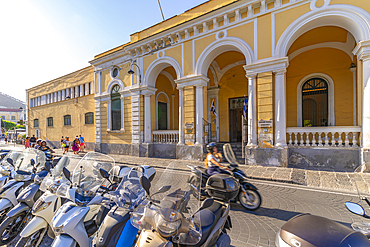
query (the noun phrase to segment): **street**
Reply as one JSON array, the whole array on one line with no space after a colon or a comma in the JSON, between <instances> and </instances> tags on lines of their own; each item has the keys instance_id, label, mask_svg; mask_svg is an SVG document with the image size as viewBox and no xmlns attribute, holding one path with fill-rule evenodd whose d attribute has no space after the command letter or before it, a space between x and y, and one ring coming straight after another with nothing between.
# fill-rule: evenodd
<instances>
[{"instance_id":1,"label":"street","mask_svg":"<svg viewBox=\"0 0 370 247\"><path fill-rule=\"evenodd\" d=\"M232 204L231 213L231 217L233 228L229 233L232 239L232 246L238 247L251 246L275 246L276 233L285 222L294 216L303 213L308 213L329 218L350 227L350 223L362 221L363 218L350 213L345 207L344 201L356 201L358 197L356 194L348 192L333 191L292 184L251 179L250 182L258 188L262 198L262 207L253 212L247 211L238 204ZM184 181L190 173L186 166L190 162L176 160L168 161L176 167L177 173L172 179L177 179L180 181ZM153 188L159 181L164 169L167 165L158 163L156 167L157 173L153 183ZM46 238L42 246L49 246L53 240ZM166 185L165 181L161 181L161 185ZM124 164L129 166L131 164Z\"/></svg>"}]
</instances>

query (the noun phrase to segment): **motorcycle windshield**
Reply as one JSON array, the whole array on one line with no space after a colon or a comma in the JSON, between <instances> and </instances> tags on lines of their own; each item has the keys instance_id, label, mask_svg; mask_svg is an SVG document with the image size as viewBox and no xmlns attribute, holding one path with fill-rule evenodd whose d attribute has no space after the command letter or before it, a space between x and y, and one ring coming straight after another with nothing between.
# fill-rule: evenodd
<instances>
[{"instance_id":1,"label":"motorcycle windshield","mask_svg":"<svg viewBox=\"0 0 370 247\"><path fill-rule=\"evenodd\" d=\"M39 150L29 148L29 149L24 150L19 156L15 164L15 168L18 170L31 172L33 168L31 161L33 159L35 163L34 167L38 170L42 169L44 167L46 158L44 152L43 152Z\"/></svg>"},{"instance_id":2,"label":"motorcycle windshield","mask_svg":"<svg viewBox=\"0 0 370 247\"><path fill-rule=\"evenodd\" d=\"M55 166L55 167L51 169L51 173L43 180L40 186L40 190L44 191L44 192L49 189L53 192L57 191L56 190L61 184L66 183L70 184L68 180L65 177L63 173L63 168L65 167L69 170L73 171L81 159L77 156L76 156L69 154L67 154L63 156L62 157Z\"/></svg>"},{"instance_id":3,"label":"motorcycle windshield","mask_svg":"<svg viewBox=\"0 0 370 247\"><path fill-rule=\"evenodd\" d=\"M140 204L144 200L145 196L145 192L141 185L139 181L140 177L143 176L148 177L143 173L136 170L130 170L124 174L121 182L115 191L109 193L112 197L110 198L115 202L117 206L122 208L126 206L130 206L134 207Z\"/></svg>"},{"instance_id":4,"label":"motorcycle windshield","mask_svg":"<svg viewBox=\"0 0 370 247\"><path fill-rule=\"evenodd\" d=\"M201 181L201 173L190 173L190 169L187 169L185 162L178 161L174 161L163 171L159 179L156 183L152 185L150 191L152 203L147 203L147 200L140 206L136 208L131 219L131 223L137 228L148 230L154 229L164 238L171 238L173 243L182 244L189 244L193 245L198 243L202 237L200 213L197 212L200 206L200 202L199 197L194 197L194 190L200 191L200 182L197 183L193 180ZM158 171L159 175L162 172ZM192 180L191 185L189 180Z\"/></svg>"},{"instance_id":5,"label":"motorcycle windshield","mask_svg":"<svg viewBox=\"0 0 370 247\"><path fill-rule=\"evenodd\" d=\"M76 166L73 172L72 177L72 182L74 187L79 187L76 191L76 199L81 200L87 200L95 195L95 193L102 184L108 181L102 176L100 172L100 167L106 171L110 171L113 167L115 163L114 159L107 155L95 152L89 152L82 158Z\"/></svg>"},{"instance_id":6,"label":"motorcycle windshield","mask_svg":"<svg viewBox=\"0 0 370 247\"><path fill-rule=\"evenodd\" d=\"M13 164L16 164L18 158L22 152L16 151L10 151L3 159L2 161L1 159L0 165L2 168L3 169L9 170L12 167L11 164L8 163L7 159L10 158L13 160Z\"/></svg>"}]
</instances>

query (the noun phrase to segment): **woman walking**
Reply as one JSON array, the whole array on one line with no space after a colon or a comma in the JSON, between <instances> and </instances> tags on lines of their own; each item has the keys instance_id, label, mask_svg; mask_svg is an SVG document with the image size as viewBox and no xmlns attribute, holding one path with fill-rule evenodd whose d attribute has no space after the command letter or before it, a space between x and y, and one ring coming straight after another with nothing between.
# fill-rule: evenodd
<instances>
[{"instance_id":1,"label":"woman walking","mask_svg":"<svg viewBox=\"0 0 370 247\"><path fill-rule=\"evenodd\" d=\"M66 137L64 141L63 139L62 148L63 146L64 150L63 154L67 153L66 152L68 153L70 145L69 137Z\"/></svg>"},{"instance_id":2,"label":"woman walking","mask_svg":"<svg viewBox=\"0 0 370 247\"><path fill-rule=\"evenodd\" d=\"M78 154L79 152L80 146L80 142L78 137L77 135L73 142L72 151L73 149L74 154Z\"/></svg>"},{"instance_id":3,"label":"woman walking","mask_svg":"<svg viewBox=\"0 0 370 247\"><path fill-rule=\"evenodd\" d=\"M30 137L26 137L25 144L25 148L29 148L30 146Z\"/></svg>"}]
</instances>

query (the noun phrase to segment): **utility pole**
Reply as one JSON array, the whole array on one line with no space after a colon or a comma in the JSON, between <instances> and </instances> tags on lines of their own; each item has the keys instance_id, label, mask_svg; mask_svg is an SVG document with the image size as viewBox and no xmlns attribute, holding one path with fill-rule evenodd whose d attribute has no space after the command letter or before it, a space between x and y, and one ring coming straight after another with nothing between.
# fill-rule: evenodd
<instances>
[{"instance_id":1,"label":"utility pole","mask_svg":"<svg viewBox=\"0 0 370 247\"><path fill-rule=\"evenodd\" d=\"M164 15L162 10L161 5L159 0L157 0L158 2L158 3L161 13L163 20L164 21L165 20Z\"/></svg>"}]
</instances>

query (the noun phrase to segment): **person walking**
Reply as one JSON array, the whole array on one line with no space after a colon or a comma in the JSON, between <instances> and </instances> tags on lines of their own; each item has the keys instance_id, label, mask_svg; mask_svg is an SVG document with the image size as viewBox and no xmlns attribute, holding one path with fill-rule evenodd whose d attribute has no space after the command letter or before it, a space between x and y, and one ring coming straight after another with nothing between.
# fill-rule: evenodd
<instances>
[{"instance_id":1,"label":"person walking","mask_svg":"<svg viewBox=\"0 0 370 247\"><path fill-rule=\"evenodd\" d=\"M36 142L36 138L34 134L30 139L30 143L31 147L33 147L34 149Z\"/></svg>"},{"instance_id":2,"label":"person walking","mask_svg":"<svg viewBox=\"0 0 370 247\"><path fill-rule=\"evenodd\" d=\"M7 134L6 136L5 134L5 138L4 141L5 139L5 144L9 143L8 142Z\"/></svg>"},{"instance_id":3,"label":"person walking","mask_svg":"<svg viewBox=\"0 0 370 247\"><path fill-rule=\"evenodd\" d=\"M64 150L63 154L67 153L69 152L70 142L69 137L66 137L63 141L63 142L62 146Z\"/></svg>"},{"instance_id":4,"label":"person walking","mask_svg":"<svg viewBox=\"0 0 370 247\"><path fill-rule=\"evenodd\" d=\"M62 151L63 151L65 147L63 147L63 145L65 140L63 136L62 135L60 142L61 147Z\"/></svg>"},{"instance_id":5,"label":"person walking","mask_svg":"<svg viewBox=\"0 0 370 247\"><path fill-rule=\"evenodd\" d=\"M29 148L30 146L30 137L26 137L25 144L25 148Z\"/></svg>"},{"instance_id":6,"label":"person walking","mask_svg":"<svg viewBox=\"0 0 370 247\"><path fill-rule=\"evenodd\" d=\"M85 144L84 136L83 138L80 134L79 136L80 146L80 151L83 152L86 147Z\"/></svg>"},{"instance_id":7,"label":"person walking","mask_svg":"<svg viewBox=\"0 0 370 247\"><path fill-rule=\"evenodd\" d=\"M75 154L79 154L80 144L80 142L78 137L77 135L73 142L72 149L74 153Z\"/></svg>"}]
</instances>

